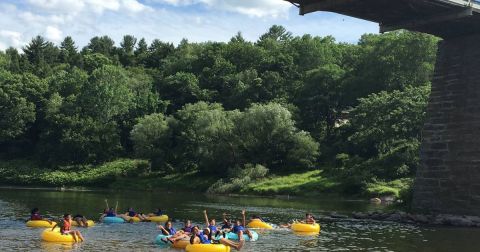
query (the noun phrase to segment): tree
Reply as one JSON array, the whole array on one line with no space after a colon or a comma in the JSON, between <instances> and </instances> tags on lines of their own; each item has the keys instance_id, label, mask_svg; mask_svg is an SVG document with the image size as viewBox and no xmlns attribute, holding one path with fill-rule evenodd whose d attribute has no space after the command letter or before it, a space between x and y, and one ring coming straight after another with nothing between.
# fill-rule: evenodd
<instances>
[{"instance_id":1,"label":"tree","mask_svg":"<svg viewBox=\"0 0 480 252\"><path fill-rule=\"evenodd\" d=\"M73 40L70 36L68 36L61 42L60 49L60 60L61 62L69 64L71 66L80 66L82 65L81 58L80 54L79 54L76 46L74 41Z\"/></svg>"},{"instance_id":2,"label":"tree","mask_svg":"<svg viewBox=\"0 0 480 252\"><path fill-rule=\"evenodd\" d=\"M87 83L83 86L82 91L79 97L79 102L82 109L82 113L102 122L108 122L119 116L128 112L132 105L132 100L133 96L132 92L129 88L129 79L124 70L115 66L110 66L106 65L93 71Z\"/></svg>"},{"instance_id":3,"label":"tree","mask_svg":"<svg viewBox=\"0 0 480 252\"><path fill-rule=\"evenodd\" d=\"M324 137L330 137L338 117L345 107L342 100L345 92L343 82L345 71L339 66L335 64L328 64L317 69L311 70L306 73L305 83L298 96L296 104L300 108L303 127L307 130L311 132L320 139Z\"/></svg>"},{"instance_id":4,"label":"tree","mask_svg":"<svg viewBox=\"0 0 480 252\"><path fill-rule=\"evenodd\" d=\"M155 39L151 44L148 49L148 55L146 61L146 66L152 68L160 67L162 64L162 60L164 59L174 51L174 47L173 44L163 42L157 39Z\"/></svg>"},{"instance_id":5,"label":"tree","mask_svg":"<svg viewBox=\"0 0 480 252\"><path fill-rule=\"evenodd\" d=\"M5 52L6 55L8 60L7 62L8 62L7 68L10 72L15 73L20 73L21 69L20 68L20 61L21 57L19 53L18 54L18 50L12 47L9 47Z\"/></svg>"},{"instance_id":6,"label":"tree","mask_svg":"<svg viewBox=\"0 0 480 252\"><path fill-rule=\"evenodd\" d=\"M137 44L137 45L134 52L135 58L136 63L139 64L144 65L146 64L146 60L148 56L148 45L145 40L144 38L141 38Z\"/></svg>"},{"instance_id":7,"label":"tree","mask_svg":"<svg viewBox=\"0 0 480 252\"><path fill-rule=\"evenodd\" d=\"M268 32L260 36L259 40L257 42L258 45L263 46L269 41L272 41L285 42L291 39L292 37L292 33L287 31L283 26L277 25L272 25L274 26L270 27Z\"/></svg>"},{"instance_id":8,"label":"tree","mask_svg":"<svg viewBox=\"0 0 480 252\"><path fill-rule=\"evenodd\" d=\"M143 158L149 158L152 162L152 167L159 168L165 165L167 155L170 150L168 149L171 132L167 119L163 114L157 113L147 115L139 119L137 124L133 128L130 133L136 155Z\"/></svg>"},{"instance_id":9,"label":"tree","mask_svg":"<svg viewBox=\"0 0 480 252\"><path fill-rule=\"evenodd\" d=\"M406 87L412 85L420 86L429 81L433 74L434 65L436 57L438 38L429 35L404 31L399 31L380 35L366 34L360 39L358 55L351 72L349 72L346 84L348 92L346 95L350 101L355 101L352 105L356 105L356 99L385 90L389 91L398 90L402 90Z\"/></svg>"},{"instance_id":10,"label":"tree","mask_svg":"<svg viewBox=\"0 0 480 252\"><path fill-rule=\"evenodd\" d=\"M123 66L130 66L134 64L134 51L137 40L134 36L130 35L125 35L123 38L122 42L120 44L121 53L120 56L120 62L121 62Z\"/></svg>"},{"instance_id":11,"label":"tree","mask_svg":"<svg viewBox=\"0 0 480 252\"><path fill-rule=\"evenodd\" d=\"M91 39L89 43L86 47L85 49L90 53L99 53L111 58L114 56L115 51L114 42L111 38L107 36L104 36L100 37L96 36Z\"/></svg>"},{"instance_id":12,"label":"tree","mask_svg":"<svg viewBox=\"0 0 480 252\"><path fill-rule=\"evenodd\" d=\"M420 133L425 117L426 107L430 91L430 85L425 85L418 87L406 87L404 91L382 92L376 94L372 94L365 98L360 99L358 106L354 108L350 114L351 120L348 126L353 134L347 137L351 145L352 155L361 156L365 161L363 166L361 162L352 168L358 170L352 172L359 172L364 169L363 173L367 172L368 176L372 177L393 179L414 174L415 171L419 164L418 150L420 141Z\"/></svg>"},{"instance_id":13,"label":"tree","mask_svg":"<svg viewBox=\"0 0 480 252\"><path fill-rule=\"evenodd\" d=\"M94 53L92 54L88 54L84 56L84 67L88 72L92 72L96 69L100 68L107 65L111 65L113 64L111 60L106 56L102 54L98 53Z\"/></svg>"},{"instance_id":14,"label":"tree","mask_svg":"<svg viewBox=\"0 0 480 252\"><path fill-rule=\"evenodd\" d=\"M51 70L51 65L56 64L59 53L59 49L52 43L47 41L41 36L37 36L32 39L30 43L23 48L24 53L26 58L32 67L32 72L39 76L43 77L48 76Z\"/></svg>"},{"instance_id":15,"label":"tree","mask_svg":"<svg viewBox=\"0 0 480 252\"><path fill-rule=\"evenodd\" d=\"M187 104L183 109L178 111L175 115L178 122L175 141L177 145L175 152L181 154L177 156L183 167L190 167L190 169L198 169L205 173L226 175L228 168L236 166L241 160L241 153L237 153L237 145L236 138L233 134L235 126L233 122L233 118L239 115L240 111L224 111L220 104L210 104L203 102L199 102L194 104Z\"/></svg>"},{"instance_id":16,"label":"tree","mask_svg":"<svg viewBox=\"0 0 480 252\"><path fill-rule=\"evenodd\" d=\"M169 101L170 105L169 111L172 112L176 111L188 103L194 103L201 100L206 100L208 96L208 92L206 90L202 90L199 86L199 81L196 76L190 73L179 72L174 75L166 77L162 82L159 88L160 93L162 94L162 98Z\"/></svg>"},{"instance_id":17,"label":"tree","mask_svg":"<svg viewBox=\"0 0 480 252\"><path fill-rule=\"evenodd\" d=\"M256 104L249 108L235 121L236 129L240 143L240 151L244 152L245 158L250 163L260 164L268 168L274 172L278 172L293 169L291 165L298 169L301 168L305 169L312 168L318 156L318 144L310 137L308 133L300 131L296 128L290 112L285 108L279 104L273 103L262 105Z\"/></svg>"},{"instance_id":18,"label":"tree","mask_svg":"<svg viewBox=\"0 0 480 252\"><path fill-rule=\"evenodd\" d=\"M0 70L0 142L11 140L26 132L28 126L34 122L35 118L35 104L29 100L25 93L25 88L23 85L19 76L13 75L3 70Z\"/></svg>"}]
</instances>

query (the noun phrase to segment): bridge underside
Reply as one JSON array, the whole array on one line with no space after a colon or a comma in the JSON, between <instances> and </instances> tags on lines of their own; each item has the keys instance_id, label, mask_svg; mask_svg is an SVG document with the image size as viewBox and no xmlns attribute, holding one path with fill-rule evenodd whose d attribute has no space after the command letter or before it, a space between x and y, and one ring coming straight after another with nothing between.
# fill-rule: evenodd
<instances>
[{"instance_id":1,"label":"bridge underside","mask_svg":"<svg viewBox=\"0 0 480 252\"><path fill-rule=\"evenodd\" d=\"M325 11L338 13L370 21L380 23L380 32L385 32L400 29L405 29L432 34L443 38L476 33L480 31L480 5L474 1L470 4L464 0L287 0L299 6L301 15L317 11Z\"/></svg>"},{"instance_id":2,"label":"bridge underside","mask_svg":"<svg viewBox=\"0 0 480 252\"><path fill-rule=\"evenodd\" d=\"M427 113L427 117L422 134L421 160L422 164L417 173L414 189L413 202L414 210L423 212L474 215L480 216L480 73L478 69L480 65L480 7L478 3L461 0L288 0L296 3L300 8L300 15L319 10L334 12L380 23L381 31L388 31L402 28L436 35L445 38L440 43Z\"/></svg>"}]
</instances>

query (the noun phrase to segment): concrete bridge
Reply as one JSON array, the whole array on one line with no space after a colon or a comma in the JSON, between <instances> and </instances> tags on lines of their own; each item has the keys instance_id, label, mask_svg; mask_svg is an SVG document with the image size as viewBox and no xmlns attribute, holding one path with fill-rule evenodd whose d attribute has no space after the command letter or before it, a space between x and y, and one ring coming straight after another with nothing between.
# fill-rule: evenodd
<instances>
[{"instance_id":1,"label":"concrete bridge","mask_svg":"<svg viewBox=\"0 0 480 252\"><path fill-rule=\"evenodd\" d=\"M379 23L381 32L404 29L432 34L444 38L440 43L429 103L427 110L427 117L422 134L421 160L422 165L417 172L414 188L413 210L421 212L475 215L480 216L480 3L476 1L462 0L287 0L298 6L302 15L316 11L325 11L334 12Z\"/></svg>"}]
</instances>

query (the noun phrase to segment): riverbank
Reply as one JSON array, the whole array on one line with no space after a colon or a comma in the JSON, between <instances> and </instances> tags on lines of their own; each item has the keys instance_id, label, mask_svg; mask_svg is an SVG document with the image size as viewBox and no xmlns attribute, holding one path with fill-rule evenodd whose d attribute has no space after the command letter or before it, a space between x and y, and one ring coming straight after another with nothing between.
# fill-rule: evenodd
<instances>
[{"instance_id":1,"label":"riverbank","mask_svg":"<svg viewBox=\"0 0 480 252\"><path fill-rule=\"evenodd\" d=\"M41 167L35 162L28 160L20 160L0 161L0 181L3 185L26 186L69 187L98 187L116 190L125 190L152 191L158 189L166 189L178 191L189 191L206 192L220 177L206 176L194 171L182 173L151 172L149 161L138 159L120 159L99 165L71 166L64 166L54 169ZM379 181L368 184L358 192L346 194L344 190L345 185L337 178L327 175L321 170L314 170L305 172L282 175L272 175L243 184L233 191L223 192L227 194L258 195L265 196L279 195L298 196L313 196L327 193L368 198L376 197L405 198L413 180L404 179L387 182Z\"/></svg>"}]
</instances>

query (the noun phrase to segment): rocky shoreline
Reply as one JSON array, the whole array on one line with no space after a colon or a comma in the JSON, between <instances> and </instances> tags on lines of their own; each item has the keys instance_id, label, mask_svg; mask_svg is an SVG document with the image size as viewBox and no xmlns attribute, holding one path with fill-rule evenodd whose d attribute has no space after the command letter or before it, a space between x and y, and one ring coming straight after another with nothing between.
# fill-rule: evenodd
<instances>
[{"instance_id":1,"label":"rocky shoreline","mask_svg":"<svg viewBox=\"0 0 480 252\"><path fill-rule=\"evenodd\" d=\"M480 227L480 217L476 216L457 215L445 214L416 214L408 213L401 211L384 212L382 211L372 211L367 213L359 212L353 212L351 216L344 215L338 214L334 212L329 215L329 218L336 219L342 219L351 218L359 220L391 221L394 222L414 224L429 225L438 225L460 227Z\"/></svg>"}]
</instances>

